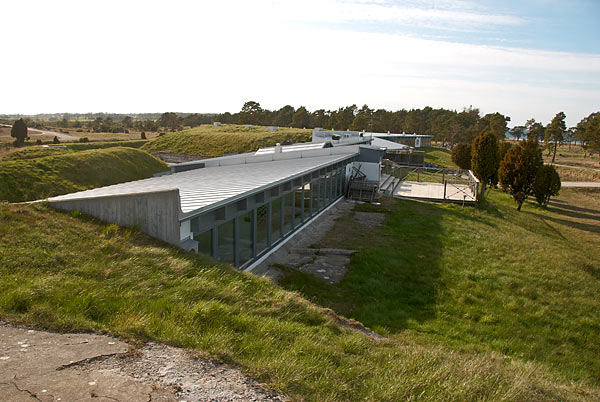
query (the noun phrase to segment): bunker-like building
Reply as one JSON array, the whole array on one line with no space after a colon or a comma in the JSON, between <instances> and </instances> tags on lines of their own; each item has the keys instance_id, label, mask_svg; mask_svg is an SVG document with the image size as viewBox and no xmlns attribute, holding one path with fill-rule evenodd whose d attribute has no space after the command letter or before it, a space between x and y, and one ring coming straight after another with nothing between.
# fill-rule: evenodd
<instances>
[{"instance_id":1,"label":"bunker-like building","mask_svg":"<svg viewBox=\"0 0 600 402\"><path fill-rule=\"evenodd\" d=\"M379 165L383 151L365 143L361 140L339 146L328 144L304 144L263 149L255 153L228 156L173 165L170 172L156 177L48 198L49 205L62 210L78 210L105 221L127 226L135 226L152 236L188 250L193 250L210 255L217 260L230 263L243 269L259 259L329 206L343 196L352 167Z\"/></svg>"}]
</instances>

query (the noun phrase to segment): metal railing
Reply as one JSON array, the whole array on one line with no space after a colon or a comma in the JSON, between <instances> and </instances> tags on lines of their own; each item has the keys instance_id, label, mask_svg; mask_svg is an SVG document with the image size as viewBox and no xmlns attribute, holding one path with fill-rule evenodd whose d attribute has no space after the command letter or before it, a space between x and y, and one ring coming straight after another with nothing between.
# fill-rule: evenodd
<instances>
[{"instance_id":1,"label":"metal railing","mask_svg":"<svg viewBox=\"0 0 600 402\"><path fill-rule=\"evenodd\" d=\"M387 195L392 195L403 182L432 183L443 184L443 200L470 202L478 200L479 185L479 181L470 170L453 169L438 167L416 167L399 165L392 161L384 159L382 165L382 174L390 176L382 184L382 189Z\"/></svg>"}]
</instances>

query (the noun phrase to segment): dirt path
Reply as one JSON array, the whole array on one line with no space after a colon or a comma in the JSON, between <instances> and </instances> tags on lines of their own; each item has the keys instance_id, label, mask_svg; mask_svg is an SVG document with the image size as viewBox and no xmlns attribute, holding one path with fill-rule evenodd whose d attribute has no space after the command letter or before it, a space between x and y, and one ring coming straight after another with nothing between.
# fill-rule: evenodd
<instances>
[{"instance_id":1,"label":"dirt path","mask_svg":"<svg viewBox=\"0 0 600 402\"><path fill-rule=\"evenodd\" d=\"M238 370L209 360L194 358L184 349L150 343L139 350L113 337L90 334L60 334L17 327L0 322L0 401L87 401L164 401L284 401L283 397L269 392Z\"/></svg>"},{"instance_id":2,"label":"dirt path","mask_svg":"<svg viewBox=\"0 0 600 402\"><path fill-rule=\"evenodd\" d=\"M55 132L51 131L42 130L38 129L28 128L28 134L31 135L39 135L56 136L59 140L66 141L72 141L79 140L79 138L77 137L62 133ZM13 126L7 125L3 125L1 126L10 128Z\"/></svg>"}]
</instances>

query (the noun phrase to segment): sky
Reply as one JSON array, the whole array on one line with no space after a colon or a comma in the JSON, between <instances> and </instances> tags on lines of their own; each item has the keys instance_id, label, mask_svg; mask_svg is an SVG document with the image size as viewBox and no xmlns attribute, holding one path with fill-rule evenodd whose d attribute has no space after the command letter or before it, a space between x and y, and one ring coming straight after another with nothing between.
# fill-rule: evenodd
<instances>
[{"instance_id":1,"label":"sky","mask_svg":"<svg viewBox=\"0 0 600 402\"><path fill-rule=\"evenodd\" d=\"M479 108L482 114L499 112L512 118L508 126L521 125L532 117L545 124L558 112L565 111L569 127L600 107L600 0L506 0L502 1L436 0L305 0L297 1L235 0L203 1L110 1L21 0L0 2L0 35L3 58L0 69L0 114L18 113L105 112L124 113L173 111L206 113L239 111L244 102L252 99L271 111L287 104L315 109L334 109L353 104L393 110L429 107L459 110L471 106Z\"/></svg>"}]
</instances>

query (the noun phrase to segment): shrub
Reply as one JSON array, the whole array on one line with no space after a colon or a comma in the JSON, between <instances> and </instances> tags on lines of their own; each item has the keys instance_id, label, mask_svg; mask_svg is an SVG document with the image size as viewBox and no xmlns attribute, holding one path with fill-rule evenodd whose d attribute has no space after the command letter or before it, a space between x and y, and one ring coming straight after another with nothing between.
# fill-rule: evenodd
<instances>
[{"instance_id":1,"label":"shrub","mask_svg":"<svg viewBox=\"0 0 600 402\"><path fill-rule=\"evenodd\" d=\"M56 135L53 139L53 144L59 144L60 142L57 136Z\"/></svg>"},{"instance_id":2,"label":"shrub","mask_svg":"<svg viewBox=\"0 0 600 402\"><path fill-rule=\"evenodd\" d=\"M28 129L25 122L22 118L15 121L11 129L11 135L15 140L15 145L19 145L23 143L27 140Z\"/></svg>"},{"instance_id":3,"label":"shrub","mask_svg":"<svg viewBox=\"0 0 600 402\"><path fill-rule=\"evenodd\" d=\"M35 143L37 145L41 145L43 144L41 139L37 139Z\"/></svg>"},{"instance_id":4,"label":"shrub","mask_svg":"<svg viewBox=\"0 0 600 402\"><path fill-rule=\"evenodd\" d=\"M466 169L467 170L471 168L471 145L466 143L457 143L452 150L451 158L453 162L462 169Z\"/></svg>"},{"instance_id":5,"label":"shrub","mask_svg":"<svg viewBox=\"0 0 600 402\"><path fill-rule=\"evenodd\" d=\"M89 138L87 137L81 137L79 140L80 143L87 143L89 142Z\"/></svg>"},{"instance_id":6,"label":"shrub","mask_svg":"<svg viewBox=\"0 0 600 402\"><path fill-rule=\"evenodd\" d=\"M146 135L144 131L142 131L141 134L141 139L145 140L146 139L147 139Z\"/></svg>"},{"instance_id":7,"label":"shrub","mask_svg":"<svg viewBox=\"0 0 600 402\"><path fill-rule=\"evenodd\" d=\"M561 182L560 177L553 165L543 165L538 168L533 187L533 193L538 203L542 206L547 206L551 196L555 196L558 195L561 187Z\"/></svg>"},{"instance_id":8,"label":"shrub","mask_svg":"<svg viewBox=\"0 0 600 402\"><path fill-rule=\"evenodd\" d=\"M507 141L503 141L499 143L499 152L500 160L501 162L504 158L507 152L512 148L513 144Z\"/></svg>"}]
</instances>

